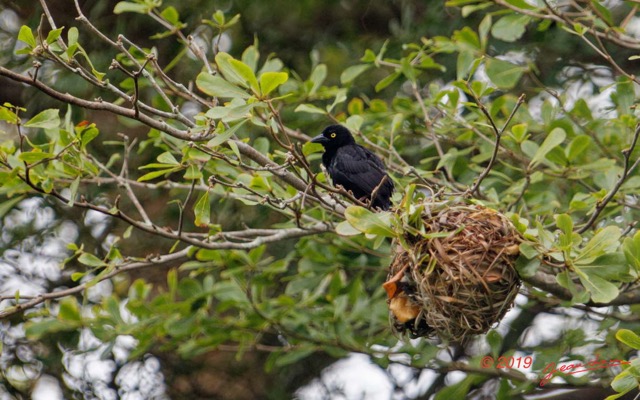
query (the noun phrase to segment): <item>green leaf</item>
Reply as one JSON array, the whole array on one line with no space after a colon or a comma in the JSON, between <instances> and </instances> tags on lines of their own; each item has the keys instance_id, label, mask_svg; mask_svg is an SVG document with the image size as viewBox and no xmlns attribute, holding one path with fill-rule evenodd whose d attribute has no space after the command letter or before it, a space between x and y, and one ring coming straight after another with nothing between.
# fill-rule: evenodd
<instances>
[{"instance_id":1,"label":"green leaf","mask_svg":"<svg viewBox=\"0 0 640 400\"><path fill-rule=\"evenodd\" d=\"M81 131L81 146L84 150L85 149L87 144L89 143L99 135L99 131L95 126L95 124L92 124L88 127L87 127Z\"/></svg>"},{"instance_id":2,"label":"green leaf","mask_svg":"<svg viewBox=\"0 0 640 400\"><path fill-rule=\"evenodd\" d=\"M11 110L6 107L0 107L0 121L6 121L11 124L16 124L20 121L19 120L18 116Z\"/></svg>"},{"instance_id":3,"label":"green leaf","mask_svg":"<svg viewBox=\"0 0 640 400\"><path fill-rule=\"evenodd\" d=\"M151 180L164 175L180 170L180 167L175 167L171 168L161 169L159 170L150 172L144 175L137 179L137 181L141 182Z\"/></svg>"},{"instance_id":4,"label":"green leaf","mask_svg":"<svg viewBox=\"0 0 640 400\"><path fill-rule=\"evenodd\" d=\"M498 88L505 89L510 89L514 87L520 79L523 73L527 68L510 63L510 62L494 58L488 58L486 61L486 72L489 78Z\"/></svg>"},{"instance_id":5,"label":"green leaf","mask_svg":"<svg viewBox=\"0 0 640 400\"><path fill-rule=\"evenodd\" d=\"M0 204L0 221L2 221L2 219L8 212L12 210L14 206L25 198L25 197L26 196L22 195L6 201L1 203Z\"/></svg>"},{"instance_id":6,"label":"green leaf","mask_svg":"<svg viewBox=\"0 0 640 400\"><path fill-rule=\"evenodd\" d=\"M115 14L119 14L127 12L132 12L136 13L145 14L149 13L153 7L148 4L130 3L132 2L123 1L116 4L113 11Z\"/></svg>"},{"instance_id":7,"label":"green leaf","mask_svg":"<svg viewBox=\"0 0 640 400\"><path fill-rule=\"evenodd\" d=\"M177 27L181 27L182 25L179 19L179 14L175 7L171 6L170 6L166 8L161 12L161 16L174 26Z\"/></svg>"},{"instance_id":8,"label":"green leaf","mask_svg":"<svg viewBox=\"0 0 640 400\"><path fill-rule=\"evenodd\" d=\"M511 127L511 131L516 142L521 143L526 139L526 137L528 126L525 122L520 124L516 124Z\"/></svg>"},{"instance_id":9,"label":"green leaf","mask_svg":"<svg viewBox=\"0 0 640 400\"><path fill-rule=\"evenodd\" d=\"M390 213L375 213L363 207L357 206L349 206L345 211L346 220L356 229L364 233L380 235L387 237L395 237L395 232L391 229L390 218Z\"/></svg>"},{"instance_id":10,"label":"green leaf","mask_svg":"<svg viewBox=\"0 0 640 400\"><path fill-rule=\"evenodd\" d=\"M75 272L71 274L71 277L72 281L77 282L85 276L88 274L85 272Z\"/></svg>"},{"instance_id":11,"label":"green leaf","mask_svg":"<svg viewBox=\"0 0 640 400\"><path fill-rule=\"evenodd\" d=\"M50 31L49 32L47 36L46 41L47 44L51 44L53 43L60 37L64 27L54 29Z\"/></svg>"},{"instance_id":12,"label":"green leaf","mask_svg":"<svg viewBox=\"0 0 640 400\"><path fill-rule=\"evenodd\" d=\"M60 122L59 111L56 109L48 109L41 112L35 116L25 123L25 127L34 128L52 129L60 126Z\"/></svg>"},{"instance_id":13,"label":"green leaf","mask_svg":"<svg viewBox=\"0 0 640 400\"><path fill-rule=\"evenodd\" d=\"M75 200L78 190L80 182L80 176L77 176L71 184L69 188L70 192L69 197L69 199L67 203L67 206L72 207L74 204Z\"/></svg>"},{"instance_id":14,"label":"green leaf","mask_svg":"<svg viewBox=\"0 0 640 400\"><path fill-rule=\"evenodd\" d=\"M301 104L293 111L298 112L303 112L317 114L325 114L328 113L324 110L314 105L310 104Z\"/></svg>"},{"instance_id":15,"label":"green leaf","mask_svg":"<svg viewBox=\"0 0 640 400\"><path fill-rule=\"evenodd\" d=\"M209 191L205 191L200 197L196 203L194 207L195 219L195 225L201 227L207 227L210 223L210 210L209 195Z\"/></svg>"},{"instance_id":16,"label":"green leaf","mask_svg":"<svg viewBox=\"0 0 640 400\"><path fill-rule=\"evenodd\" d=\"M320 64L315 67L310 76L309 81L313 84L308 94L312 95L315 94L322 84L326 78L327 74L327 68L325 64Z\"/></svg>"},{"instance_id":17,"label":"green leaf","mask_svg":"<svg viewBox=\"0 0 640 400\"><path fill-rule=\"evenodd\" d=\"M628 237L623 241L623 251L626 259L629 264L634 268L636 272L640 271L640 231L637 231L632 238Z\"/></svg>"},{"instance_id":18,"label":"green leaf","mask_svg":"<svg viewBox=\"0 0 640 400\"><path fill-rule=\"evenodd\" d=\"M233 84L247 88L251 88L257 91L258 89L258 83L254 74L250 67L240 61L235 59L229 54L224 52L220 52L214 57L219 70L227 81Z\"/></svg>"},{"instance_id":19,"label":"green leaf","mask_svg":"<svg viewBox=\"0 0 640 400\"><path fill-rule=\"evenodd\" d=\"M69 321L64 321L56 319L47 319L45 320L35 322L31 321L25 323L25 335L32 340L37 340L42 337L52 333L77 330L77 324L69 323Z\"/></svg>"},{"instance_id":20,"label":"green leaf","mask_svg":"<svg viewBox=\"0 0 640 400\"><path fill-rule=\"evenodd\" d=\"M24 25L20 27L20 30L18 36L18 40L19 40L25 43L32 49L36 47L36 41L32 31L28 26Z\"/></svg>"},{"instance_id":21,"label":"green leaf","mask_svg":"<svg viewBox=\"0 0 640 400\"><path fill-rule=\"evenodd\" d=\"M536 7L528 3L527 0L506 0L506 4L507 3L520 9L527 10L534 10L537 8Z\"/></svg>"},{"instance_id":22,"label":"green leaf","mask_svg":"<svg viewBox=\"0 0 640 400\"><path fill-rule=\"evenodd\" d=\"M250 67L252 71L256 71L259 58L259 52L257 47L258 43L256 38L255 44L248 47L243 51L241 59L243 63L244 63Z\"/></svg>"},{"instance_id":23,"label":"green leaf","mask_svg":"<svg viewBox=\"0 0 640 400\"><path fill-rule=\"evenodd\" d=\"M203 92L213 97L228 98L238 98L247 99L251 97L246 91L231 83L219 76L210 74L202 71L197 77L196 82L197 87Z\"/></svg>"},{"instance_id":24,"label":"green leaf","mask_svg":"<svg viewBox=\"0 0 640 400\"><path fill-rule=\"evenodd\" d=\"M285 72L264 72L260 77L260 91L262 96L266 96L278 87L283 84L288 80L288 74Z\"/></svg>"},{"instance_id":25,"label":"green leaf","mask_svg":"<svg viewBox=\"0 0 640 400\"><path fill-rule=\"evenodd\" d=\"M180 164L175 158L172 153L168 152L161 153L158 157L157 155L157 161L163 164L174 165L180 165Z\"/></svg>"},{"instance_id":26,"label":"green leaf","mask_svg":"<svg viewBox=\"0 0 640 400\"><path fill-rule=\"evenodd\" d=\"M559 238L559 245L560 249L567 250L571 249L573 242L573 222L571 218L568 214L561 214L556 216L556 225L562 232Z\"/></svg>"},{"instance_id":27,"label":"green leaf","mask_svg":"<svg viewBox=\"0 0 640 400\"><path fill-rule=\"evenodd\" d=\"M197 180L202 178L203 176L202 172L199 170L197 166L192 164L187 169L187 170L184 175L184 179L191 180Z\"/></svg>"},{"instance_id":28,"label":"green leaf","mask_svg":"<svg viewBox=\"0 0 640 400\"><path fill-rule=\"evenodd\" d=\"M530 22L531 18L525 15L513 13L505 16L499 19L493 26L491 30L492 36L503 41L510 42L514 42L522 37L522 36L526 30L526 25Z\"/></svg>"},{"instance_id":29,"label":"green leaf","mask_svg":"<svg viewBox=\"0 0 640 400\"><path fill-rule=\"evenodd\" d=\"M79 256L78 261L83 264L92 267L101 267L105 265L106 265L105 262L94 255L90 253L83 253Z\"/></svg>"},{"instance_id":30,"label":"green leaf","mask_svg":"<svg viewBox=\"0 0 640 400\"><path fill-rule=\"evenodd\" d=\"M341 73L340 80L343 85L350 84L353 80L366 71L371 68L371 64L360 64L358 65L350 66Z\"/></svg>"},{"instance_id":31,"label":"green leaf","mask_svg":"<svg viewBox=\"0 0 640 400\"><path fill-rule=\"evenodd\" d=\"M18 157L18 159L25 162L29 164L33 163L49 158L54 158L55 156L53 153L43 152L35 150L30 152L22 153Z\"/></svg>"},{"instance_id":32,"label":"green leaf","mask_svg":"<svg viewBox=\"0 0 640 400\"><path fill-rule=\"evenodd\" d=\"M295 348L283 354L277 353L278 354L277 358L275 362L275 366L281 367L295 363L313 354L317 350L313 347L308 347L304 346L306 347Z\"/></svg>"},{"instance_id":33,"label":"green leaf","mask_svg":"<svg viewBox=\"0 0 640 400\"><path fill-rule=\"evenodd\" d=\"M239 120L246 120L252 117L252 109L264 103L258 102L252 102L252 103L236 106L229 104L222 107L214 107L208 110L205 114L206 118L219 119L223 122L227 123Z\"/></svg>"},{"instance_id":34,"label":"green leaf","mask_svg":"<svg viewBox=\"0 0 640 400\"><path fill-rule=\"evenodd\" d=\"M443 388L436 393L434 400L443 400L462 399L466 398L471 386L477 378L471 374L459 382L450 385Z\"/></svg>"},{"instance_id":35,"label":"green leaf","mask_svg":"<svg viewBox=\"0 0 640 400\"><path fill-rule=\"evenodd\" d=\"M613 19L610 11L608 7L604 6L599 0L590 0L590 2L598 12L598 17L602 18L607 25L614 25Z\"/></svg>"},{"instance_id":36,"label":"green leaf","mask_svg":"<svg viewBox=\"0 0 640 400\"><path fill-rule=\"evenodd\" d=\"M385 88L395 81L401 74L401 73L397 71L384 78L375 85L375 91L378 92L382 91Z\"/></svg>"},{"instance_id":37,"label":"green leaf","mask_svg":"<svg viewBox=\"0 0 640 400\"><path fill-rule=\"evenodd\" d=\"M596 235L594 235L580 251L576 258L574 258L574 263L579 264L579 263L588 264L595 260L598 257L604 254L612 252L618 247L619 240L621 236L621 231L619 227L613 226L607 226L599 231Z\"/></svg>"},{"instance_id":38,"label":"green leaf","mask_svg":"<svg viewBox=\"0 0 640 400\"><path fill-rule=\"evenodd\" d=\"M574 269L580 280L580 281L591 295L591 298L594 302L599 303L607 304L618 296L619 291L616 285L594 274L589 274L574 266Z\"/></svg>"},{"instance_id":39,"label":"green leaf","mask_svg":"<svg viewBox=\"0 0 640 400\"><path fill-rule=\"evenodd\" d=\"M592 141L591 137L584 135L578 135L571 141L565 151L565 155L570 162L575 160L584 153L585 150L590 146Z\"/></svg>"},{"instance_id":40,"label":"green leaf","mask_svg":"<svg viewBox=\"0 0 640 400\"><path fill-rule=\"evenodd\" d=\"M70 27L67 33L68 41L68 45L69 47L73 47L78 44L79 34L79 30L75 27ZM72 55L73 53L75 50L73 50Z\"/></svg>"},{"instance_id":41,"label":"green leaf","mask_svg":"<svg viewBox=\"0 0 640 400\"><path fill-rule=\"evenodd\" d=\"M217 147L222 144L228 141L242 125L248 121L246 119L235 125L223 132L218 134L207 143L207 147L213 148Z\"/></svg>"},{"instance_id":42,"label":"green leaf","mask_svg":"<svg viewBox=\"0 0 640 400\"><path fill-rule=\"evenodd\" d=\"M76 298L72 296L68 297L61 299L58 314L58 318L65 321L81 321L81 317L80 310L78 302Z\"/></svg>"},{"instance_id":43,"label":"green leaf","mask_svg":"<svg viewBox=\"0 0 640 400\"><path fill-rule=\"evenodd\" d=\"M475 60L476 60L476 56L474 52L470 50L463 50L458 53L456 68L456 75L458 80L464 80L467 76L471 70Z\"/></svg>"},{"instance_id":44,"label":"green leaf","mask_svg":"<svg viewBox=\"0 0 640 400\"><path fill-rule=\"evenodd\" d=\"M616 338L621 342L630 347L637 350L640 350L640 338L637 334L630 330L626 329L620 329L616 334Z\"/></svg>"},{"instance_id":45,"label":"green leaf","mask_svg":"<svg viewBox=\"0 0 640 400\"><path fill-rule=\"evenodd\" d=\"M230 58L229 62L239 76L241 76L244 80L245 84L253 90L255 94L258 94L260 89L257 79L252 69L241 61L236 59Z\"/></svg>"},{"instance_id":46,"label":"green leaf","mask_svg":"<svg viewBox=\"0 0 640 400\"><path fill-rule=\"evenodd\" d=\"M566 136L566 132L561 128L554 128L545 139L536 152L532 158L528 167L532 168L536 167L539 163L543 161L548 153L553 149L561 144L565 140Z\"/></svg>"},{"instance_id":47,"label":"green leaf","mask_svg":"<svg viewBox=\"0 0 640 400\"><path fill-rule=\"evenodd\" d=\"M638 378L631 374L631 373L628 369L623 371L615 377L611 383L611 387L617 392L619 392L619 395L611 395L604 400L611 400L616 399L629 392L633 390L638 388Z\"/></svg>"},{"instance_id":48,"label":"green leaf","mask_svg":"<svg viewBox=\"0 0 640 400\"><path fill-rule=\"evenodd\" d=\"M481 44L481 49L484 51L486 48L488 41L488 35L491 28L493 22L491 14L487 14L483 19L480 24L478 28L478 32ZM486 3L489 4L491 3Z\"/></svg>"},{"instance_id":49,"label":"green leaf","mask_svg":"<svg viewBox=\"0 0 640 400\"><path fill-rule=\"evenodd\" d=\"M341 222L336 226L336 233L337 233L342 236L350 236L359 235L361 232L350 224L349 221L346 220Z\"/></svg>"}]
</instances>

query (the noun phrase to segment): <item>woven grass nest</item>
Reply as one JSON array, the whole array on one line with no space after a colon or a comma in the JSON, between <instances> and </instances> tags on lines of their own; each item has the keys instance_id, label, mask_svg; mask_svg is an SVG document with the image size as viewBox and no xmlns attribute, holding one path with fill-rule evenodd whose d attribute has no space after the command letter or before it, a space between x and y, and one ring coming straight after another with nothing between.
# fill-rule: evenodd
<instances>
[{"instance_id":1,"label":"woven grass nest","mask_svg":"<svg viewBox=\"0 0 640 400\"><path fill-rule=\"evenodd\" d=\"M407 334L411 337L432 337L436 335L450 342L462 343L473 335L486 333L512 306L521 283L514 266L515 261L519 254L520 236L508 219L496 211L477 205L443 202L427 202L421 212L425 235L406 234L404 246L396 242L396 250L391 264L387 282L383 285L387 292L392 326L397 334Z\"/></svg>"}]
</instances>

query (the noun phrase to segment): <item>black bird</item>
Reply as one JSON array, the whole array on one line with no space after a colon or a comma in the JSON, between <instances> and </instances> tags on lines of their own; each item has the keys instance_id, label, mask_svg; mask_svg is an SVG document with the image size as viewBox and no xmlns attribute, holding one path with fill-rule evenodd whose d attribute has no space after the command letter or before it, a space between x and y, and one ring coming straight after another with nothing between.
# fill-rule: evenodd
<instances>
[{"instance_id":1,"label":"black bird","mask_svg":"<svg viewBox=\"0 0 640 400\"><path fill-rule=\"evenodd\" d=\"M357 144L348 129L340 125L332 125L325 128L321 134L313 138L310 142L322 144L325 150L321 160L327 170L335 186L340 185L345 189L352 192L355 197L363 201L370 201L373 208L379 208L386 211L391 205L390 198L394 190L394 186L381 159L369 150ZM374 198L370 199L374 191L376 191Z\"/></svg>"}]
</instances>

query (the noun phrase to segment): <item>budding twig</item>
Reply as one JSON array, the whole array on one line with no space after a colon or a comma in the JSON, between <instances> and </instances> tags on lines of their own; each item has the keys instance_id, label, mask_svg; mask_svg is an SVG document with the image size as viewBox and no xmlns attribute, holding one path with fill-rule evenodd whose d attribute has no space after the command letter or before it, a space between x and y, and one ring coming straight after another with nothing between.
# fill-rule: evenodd
<instances>
[{"instance_id":1,"label":"budding twig","mask_svg":"<svg viewBox=\"0 0 640 400\"><path fill-rule=\"evenodd\" d=\"M525 102L525 94L520 95L515 106L505 122L502 129L498 129L492 117L484 105L471 89L470 92L474 95L476 102L483 113L484 113L492 127L495 135L495 140L493 152L488 164L484 171L480 174L475 183L468 191L469 195L478 192L481 183L490 172L497 158L500 146L500 142L502 135L508 126L518 109Z\"/></svg>"}]
</instances>

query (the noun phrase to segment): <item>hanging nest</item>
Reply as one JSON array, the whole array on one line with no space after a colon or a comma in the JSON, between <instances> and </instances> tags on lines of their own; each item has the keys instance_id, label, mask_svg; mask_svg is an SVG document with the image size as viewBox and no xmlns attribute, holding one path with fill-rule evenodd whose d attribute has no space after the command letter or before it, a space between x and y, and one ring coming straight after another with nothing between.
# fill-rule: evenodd
<instances>
[{"instance_id":1,"label":"hanging nest","mask_svg":"<svg viewBox=\"0 0 640 400\"><path fill-rule=\"evenodd\" d=\"M404 245L396 242L396 251L391 264L387 282L383 285L387 292L392 325L395 332L413 337L431 337L437 335L448 341L462 343L472 335L486 333L496 322L500 321L513 304L521 283L514 266L515 261L519 254L520 236L508 219L498 212L481 206L443 202L439 203L426 201L421 211L421 222L424 228L423 233L405 234Z\"/></svg>"}]
</instances>

